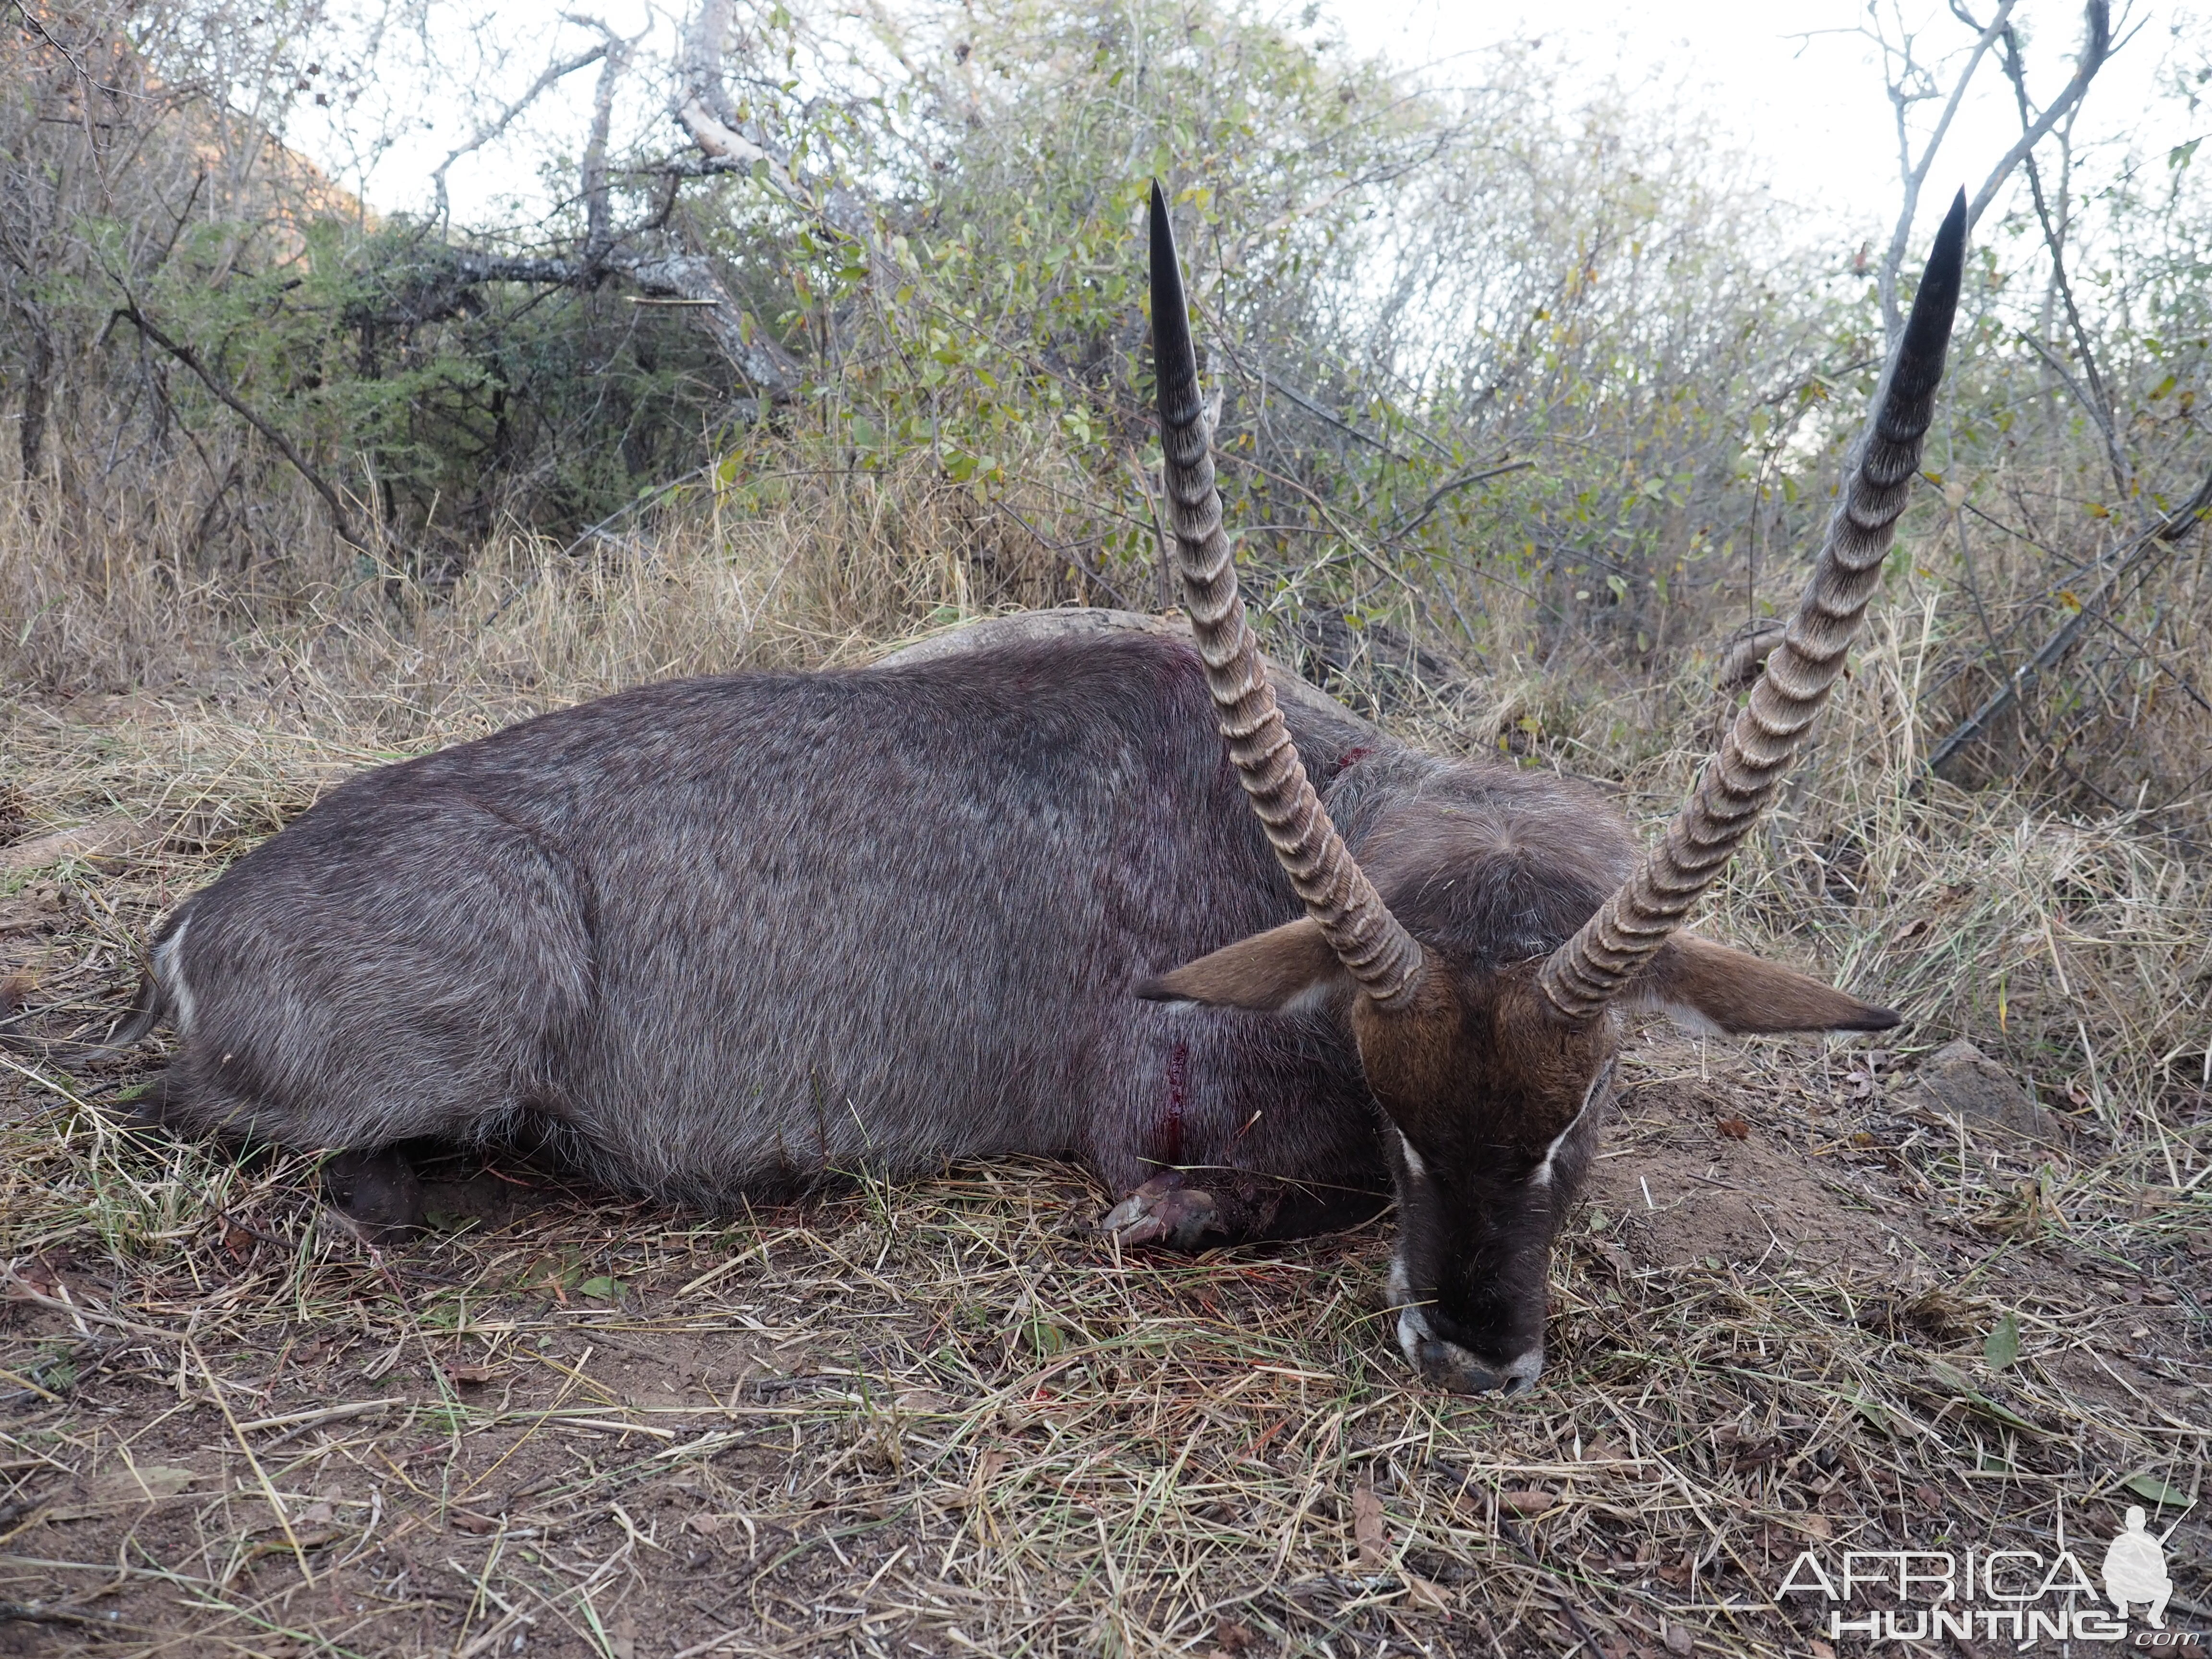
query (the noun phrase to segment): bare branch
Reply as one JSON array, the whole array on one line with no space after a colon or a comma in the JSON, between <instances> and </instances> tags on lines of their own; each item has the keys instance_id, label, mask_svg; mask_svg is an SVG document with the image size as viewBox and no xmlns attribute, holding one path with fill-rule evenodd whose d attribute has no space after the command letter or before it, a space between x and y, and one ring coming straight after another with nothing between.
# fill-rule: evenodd
<instances>
[{"instance_id":1,"label":"bare branch","mask_svg":"<svg viewBox=\"0 0 2212 1659\"><path fill-rule=\"evenodd\" d=\"M1904 198L1898 222L1877 279L1887 337L1893 347L1903 327L1903 318L1898 294L1899 276L1908 250L1919 196L1936 155L1983 57L2006 28L2017 0L2001 0L1996 17L1979 34L1952 89L1942 115L1915 164L1911 161L1905 114L1910 102L1902 76L1890 82L1889 94L1895 109ZM1900 46L1906 74L1913 68L1909 35ZM1969 228L1975 216L1970 212Z\"/></svg>"},{"instance_id":2,"label":"bare branch","mask_svg":"<svg viewBox=\"0 0 2212 1659\"><path fill-rule=\"evenodd\" d=\"M736 111L722 80L720 61L729 31L728 0L704 0L684 46L677 88L671 103L672 113L705 160L698 172L747 173L757 177L784 200L832 234L861 244L872 255L878 252L862 215L818 198L793 173L788 159L738 130Z\"/></svg>"},{"instance_id":3,"label":"bare branch","mask_svg":"<svg viewBox=\"0 0 2212 1659\"><path fill-rule=\"evenodd\" d=\"M2041 342L2030 342L2052 371L2072 390L2100 430L2120 498L2129 503L2141 526L2148 523L2148 508L2136 499L2134 469L2120 444L2112 404L2067 273L2063 249L2063 227L2052 219L2032 149L2015 148L2020 161L2025 162L2033 204L2052 264L2052 285L2063 301L2087 387L2079 386ZM2079 94L2096 70L2076 75L2067 93L2039 120L2033 119L2025 83L2025 67L2016 36L2008 30L2002 64L2013 89L2023 131L2022 144L2051 130L2057 112L2078 106ZM2091 41L2085 46L2082 64L2105 61L2109 19L2100 20L2106 0L2091 0Z\"/></svg>"},{"instance_id":4,"label":"bare branch","mask_svg":"<svg viewBox=\"0 0 2212 1659\"><path fill-rule=\"evenodd\" d=\"M563 78L608 56L611 33L607 40L573 58L550 64L532 86L490 121L482 125L469 140L451 152L431 174L434 192L436 217L441 225L450 218L446 173L455 162L496 139L537 99Z\"/></svg>"},{"instance_id":5,"label":"bare branch","mask_svg":"<svg viewBox=\"0 0 2212 1659\"><path fill-rule=\"evenodd\" d=\"M676 109L677 118L715 171L757 174L788 202L811 216L819 216L818 205L789 171L783 160L716 118L697 97L685 99Z\"/></svg>"},{"instance_id":6,"label":"bare branch","mask_svg":"<svg viewBox=\"0 0 2212 1659\"><path fill-rule=\"evenodd\" d=\"M1969 206L1969 228L1982 216L2012 172L2081 100L2089 84L2112 54L2110 0L2089 0L2085 9L2086 40L2075 73L2057 100L2031 125L2027 125L2020 140L2002 158ZM2007 74L2014 80L2025 120L2027 106L2025 90L2020 84L2017 46L2008 32Z\"/></svg>"},{"instance_id":7,"label":"bare branch","mask_svg":"<svg viewBox=\"0 0 2212 1659\"><path fill-rule=\"evenodd\" d=\"M2142 561L2181 541L2212 513L2212 476L2208 476L2192 496L2129 545L2112 563L2090 597L2019 667L1989 697L1934 748L1928 762L1929 772L1936 773L2017 700L2026 688L2063 658L2092 623L2106 623L2106 607L2124 578Z\"/></svg>"},{"instance_id":8,"label":"bare branch","mask_svg":"<svg viewBox=\"0 0 2212 1659\"><path fill-rule=\"evenodd\" d=\"M564 13L567 21L597 30L604 36L604 62L594 88L592 124L580 167L580 188L586 211L586 260L603 260L614 242L607 158L615 88L629 67L634 41L620 39L605 23L592 16Z\"/></svg>"},{"instance_id":9,"label":"bare branch","mask_svg":"<svg viewBox=\"0 0 2212 1659\"><path fill-rule=\"evenodd\" d=\"M341 539L366 552L374 550L354 528L352 518L336 491L276 427L265 420L201 361L195 350L173 338L146 318L133 298L114 314L192 373L208 391L241 417L274 447L323 500Z\"/></svg>"}]
</instances>

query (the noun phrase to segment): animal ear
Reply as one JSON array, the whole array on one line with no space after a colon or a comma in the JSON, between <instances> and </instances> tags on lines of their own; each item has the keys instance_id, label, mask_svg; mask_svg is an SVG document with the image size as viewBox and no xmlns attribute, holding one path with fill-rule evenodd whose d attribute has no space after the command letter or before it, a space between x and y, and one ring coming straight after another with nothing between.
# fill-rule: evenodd
<instances>
[{"instance_id":1,"label":"animal ear","mask_svg":"<svg viewBox=\"0 0 2212 1659\"><path fill-rule=\"evenodd\" d=\"M1678 933L1659 951L1634 988L1630 1006L1666 1013L1694 1030L1734 1034L1827 1030L1884 1030L1902 1024L1902 1016L1893 1010L1866 1003L1791 969L1692 936Z\"/></svg>"},{"instance_id":2,"label":"animal ear","mask_svg":"<svg viewBox=\"0 0 2212 1659\"><path fill-rule=\"evenodd\" d=\"M1140 999L1258 1011L1279 1011L1302 996L1348 982L1348 976L1316 922L1308 918L1249 937L1139 986L1135 993Z\"/></svg>"}]
</instances>

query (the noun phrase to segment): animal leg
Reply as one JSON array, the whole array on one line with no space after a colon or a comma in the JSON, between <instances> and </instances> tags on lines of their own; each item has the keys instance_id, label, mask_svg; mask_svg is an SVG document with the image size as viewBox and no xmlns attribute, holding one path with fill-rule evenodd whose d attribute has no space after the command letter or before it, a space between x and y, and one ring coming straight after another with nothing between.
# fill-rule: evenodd
<instances>
[{"instance_id":1,"label":"animal leg","mask_svg":"<svg viewBox=\"0 0 2212 1659\"><path fill-rule=\"evenodd\" d=\"M325 1164L322 1174L325 1195L347 1227L366 1243L378 1246L402 1242L421 1230L424 1224L421 1182L410 1161L395 1147L376 1151L351 1150L337 1153Z\"/></svg>"},{"instance_id":2,"label":"animal leg","mask_svg":"<svg viewBox=\"0 0 2212 1659\"><path fill-rule=\"evenodd\" d=\"M1099 1230L1113 1234L1125 1248L1157 1243L1177 1249L1194 1250L1208 1234L1230 1234L1234 1218L1213 1192L1189 1185L1182 1171L1170 1171L1152 1177L1121 1200L1102 1218Z\"/></svg>"}]
</instances>

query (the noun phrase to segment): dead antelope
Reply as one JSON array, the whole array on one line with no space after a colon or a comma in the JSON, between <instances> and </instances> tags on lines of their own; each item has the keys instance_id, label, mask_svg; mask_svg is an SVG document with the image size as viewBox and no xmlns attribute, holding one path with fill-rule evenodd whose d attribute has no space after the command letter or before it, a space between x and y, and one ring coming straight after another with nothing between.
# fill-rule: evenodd
<instances>
[{"instance_id":1,"label":"dead antelope","mask_svg":"<svg viewBox=\"0 0 2212 1659\"><path fill-rule=\"evenodd\" d=\"M175 911L156 937L134 1038L166 1015L179 1039L153 1109L180 1127L289 1147L344 1149L362 1207L404 1220L407 1176L391 1151L412 1139L548 1143L599 1182L711 1206L848 1170L919 1171L952 1159L1025 1152L1079 1159L1126 1196L1104 1219L1124 1242L1194 1245L1303 1234L1398 1202L1390 1291L1407 1360L1449 1388L1521 1389L1540 1370L1548 1244L1588 1164L1626 1007L1662 1008L1728 1032L1886 1029L1897 1015L1677 928L1754 820L1838 674L1911 484L1959 292L1964 204L1948 218L1802 606L1695 796L1644 858L1620 818L1577 785L1497 763L1442 761L1388 738L1304 688L1272 684L1237 598L1168 215L1156 191L1152 221L1153 318L1171 527L1198 647L1146 629L984 625L963 643L849 672L750 673L647 685L349 781Z\"/></svg>"}]
</instances>

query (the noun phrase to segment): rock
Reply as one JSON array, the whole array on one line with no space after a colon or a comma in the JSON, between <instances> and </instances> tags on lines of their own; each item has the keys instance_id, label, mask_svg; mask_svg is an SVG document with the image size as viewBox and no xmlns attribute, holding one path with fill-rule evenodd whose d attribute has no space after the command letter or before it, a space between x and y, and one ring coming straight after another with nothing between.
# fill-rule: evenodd
<instances>
[{"instance_id":1,"label":"rock","mask_svg":"<svg viewBox=\"0 0 2212 1659\"><path fill-rule=\"evenodd\" d=\"M2066 1136L2060 1119L2039 1105L2015 1078L1966 1039L1957 1039L1921 1060L1915 1077L1893 1097L1899 1106L1961 1121L1970 1129L1997 1129L2053 1146L2064 1146Z\"/></svg>"}]
</instances>

